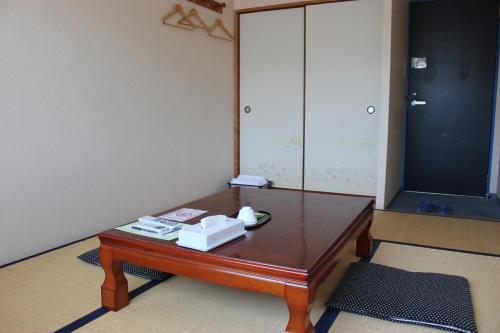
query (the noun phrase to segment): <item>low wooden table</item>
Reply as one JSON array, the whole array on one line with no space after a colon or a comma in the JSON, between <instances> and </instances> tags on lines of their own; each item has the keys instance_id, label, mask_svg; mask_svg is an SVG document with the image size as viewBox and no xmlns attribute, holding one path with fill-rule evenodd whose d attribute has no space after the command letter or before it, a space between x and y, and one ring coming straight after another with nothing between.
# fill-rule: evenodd
<instances>
[{"instance_id":1,"label":"low wooden table","mask_svg":"<svg viewBox=\"0 0 500 333\"><path fill-rule=\"evenodd\" d=\"M365 198L282 190L262 190L239 188L232 189L172 209L167 212L183 207L206 210L206 214L187 222L196 224L203 216L221 214L230 216L238 212L242 206L251 206L255 209L270 212L272 216L271 221L239 238L206 253L177 246L175 241L165 241L132 234L112 229L100 234L100 256L105 278L101 288L102 306L116 312L128 304L128 284L121 267L124 261L179 275L252 291L272 294L286 299L289 310L289 319L286 332L314 332L309 315L317 288L332 271L347 249L351 241L357 240L357 255L365 257L371 255L372 241L369 231L373 215L373 199Z\"/></svg>"}]
</instances>

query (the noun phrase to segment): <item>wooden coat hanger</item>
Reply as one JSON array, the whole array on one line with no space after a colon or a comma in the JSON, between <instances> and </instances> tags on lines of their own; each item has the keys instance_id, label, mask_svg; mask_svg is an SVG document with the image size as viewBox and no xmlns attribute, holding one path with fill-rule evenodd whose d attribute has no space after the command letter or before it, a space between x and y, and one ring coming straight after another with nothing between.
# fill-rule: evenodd
<instances>
[{"instance_id":1,"label":"wooden coat hanger","mask_svg":"<svg viewBox=\"0 0 500 333\"><path fill-rule=\"evenodd\" d=\"M186 15L183 8L180 4L176 4L170 13L169 13L162 18L162 23L166 25L174 26L175 27L189 30L193 30L197 28L194 24ZM182 25L169 23L167 21L168 19L176 14L181 15L181 21L185 22Z\"/></svg>"},{"instance_id":2,"label":"wooden coat hanger","mask_svg":"<svg viewBox=\"0 0 500 333\"><path fill-rule=\"evenodd\" d=\"M190 22L194 24L196 28L206 30L208 33L209 29L208 27L205 23L200 16L198 12L195 8L192 8L186 16L188 19L195 18L199 24L197 24L192 21ZM189 25L189 22L188 22L183 18L176 22L180 25Z\"/></svg>"},{"instance_id":3,"label":"wooden coat hanger","mask_svg":"<svg viewBox=\"0 0 500 333\"><path fill-rule=\"evenodd\" d=\"M220 19L216 19L216 20L213 26L209 28L209 30L208 31L210 36L213 37L225 40L231 41L234 39L233 38L232 34L228 31L224 25L223 21ZM220 28L224 33L227 37L227 38L219 36L212 34L217 28Z\"/></svg>"}]
</instances>

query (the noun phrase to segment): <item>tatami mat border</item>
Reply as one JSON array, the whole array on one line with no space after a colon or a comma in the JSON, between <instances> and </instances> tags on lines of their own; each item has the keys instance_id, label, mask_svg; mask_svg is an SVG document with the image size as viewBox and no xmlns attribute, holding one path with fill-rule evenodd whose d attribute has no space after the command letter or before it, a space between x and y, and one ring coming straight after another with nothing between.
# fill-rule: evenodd
<instances>
[{"instance_id":1,"label":"tatami mat border","mask_svg":"<svg viewBox=\"0 0 500 333\"><path fill-rule=\"evenodd\" d=\"M494 254L463 250L431 246L404 242L385 240L374 240L374 248L370 257L368 258L362 258L359 262L370 262L375 254L379 247L382 242L386 243L409 246L431 249L454 252L477 255L487 256L500 258L500 255ZM339 315L340 311L332 308L327 308L315 327L315 331L318 333L327 333Z\"/></svg>"},{"instance_id":2,"label":"tatami mat border","mask_svg":"<svg viewBox=\"0 0 500 333\"><path fill-rule=\"evenodd\" d=\"M440 247L411 243L396 241L388 240L383 240L381 239L376 241L382 242L401 245L411 246L424 248L440 250L447 251L462 253L469 254L487 256L496 257L500 258L499 254L490 253L486 253L474 251L456 249Z\"/></svg>"},{"instance_id":3,"label":"tatami mat border","mask_svg":"<svg viewBox=\"0 0 500 333\"><path fill-rule=\"evenodd\" d=\"M447 219L456 219L474 221L476 221L498 223L500 222L500 220L491 218L479 217L470 217L455 215L442 215L438 213L434 213L418 212L407 210L409 211L403 210L399 210L388 208L384 208L386 209L377 209L375 210L386 212L405 214L418 215L437 217ZM430 1L428 0L422 0L425 1Z\"/></svg>"},{"instance_id":4,"label":"tatami mat border","mask_svg":"<svg viewBox=\"0 0 500 333\"><path fill-rule=\"evenodd\" d=\"M53 333L63 333L72 332L76 330L97 319L110 311L110 310L102 307L95 310L84 316L65 326L57 330ZM129 292L129 299L132 299L141 294L154 287L163 281L152 280L141 286Z\"/></svg>"},{"instance_id":5,"label":"tatami mat border","mask_svg":"<svg viewBox=\"0 0 500 333\"><path fill-rule=\"evenodd\" d=\"M371 257L366 258L362 258L360 262L370 262L377 251L382 242L387 243L426 248L455 252L470 254L496 257L500 257L500 255L462 250L445 248L409 243L385 240L374 240L374 246ZM103 308L99 308L54 332L61 333L72 332L84 326L109 312L109 310ZM315 326L315 332L320 333L327 333L332 326L339 315L340 311L331 308L327 308L320 318ZM143 293L162 282L157 281L150 281L144 285L135 289L129 293L129 298L131 299Z\"/></svg>"}]
</instances>

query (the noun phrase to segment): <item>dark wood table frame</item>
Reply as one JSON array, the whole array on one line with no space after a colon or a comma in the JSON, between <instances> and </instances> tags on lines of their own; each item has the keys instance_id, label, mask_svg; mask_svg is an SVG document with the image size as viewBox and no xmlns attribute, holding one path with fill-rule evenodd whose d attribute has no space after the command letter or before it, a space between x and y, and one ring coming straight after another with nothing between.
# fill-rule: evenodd
<instances>
[{"instance_id":1,"label":"dark wood table frame","mask_svg":"<svg viewBox=\"0 0 500 333\"><path fill-rule=\"evenodd\" d=\"M285 299L289 310L289 321L285 332L313 332L314 328L310 319L310 312L317 288L325 280L348 249L352 241L356 241L356 255L362 257L370 256L372 249L372 238L370 234L370 228L373 216L373 200L364 198L352 198L350 202L357 203L358 211L353 220L345 222L346 228L333 232L335 237L331 239L331 244L306 267L298 267L279 265L274 262L260 262L227 255L234 252L251 253L252 240L236 240L207 253L191 250L177 246L173 241L168 242L131 234L112 229L100 234L100 260L105 273L105 279L101 287L102 305L109 310L117 311L129 304L128 293L128 284L123 272L122 266L124 261L178 275L251 291L273 294ZM292 191L264 190L241 190L237 188L181 206L209 210L209 213L225 213L230 216L241 205L245 204L260 196L256 191L264 191L291 198ZM266 210L273 214L273 205L268 203ZM279 223L275 215L269 223ZM263 201L268 202L270 197L267 193ZM309 196L301 191L297 195ZM263 239L264 234L254 234ZM332 202L336 202L340 196L336 196ZM233 198L233 202L228 202L228 197ZM315 202L308 197L307 202ZM344 205L345 212L345 204L342 200L339 205Z\"/></svg>"}]
</instances>

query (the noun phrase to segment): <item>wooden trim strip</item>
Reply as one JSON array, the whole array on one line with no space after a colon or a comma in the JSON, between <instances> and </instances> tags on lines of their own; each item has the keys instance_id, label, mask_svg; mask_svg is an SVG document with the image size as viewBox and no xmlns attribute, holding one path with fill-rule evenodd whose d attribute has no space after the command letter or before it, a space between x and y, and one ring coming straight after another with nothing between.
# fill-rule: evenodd
<instances>
[{"instance_id":1,"label":"wooden trim strip","mask_svg":"<svg viewBox=\"0 0 500 333\"><path fill-rule=\"evenodd\" d=\"M307 193L313 193L322 194L335 195L351 197L357 197L374 199L375 201L376 197L375 196L367 195L355 194L345 193L329 192L321 191L307 190L293 189L276 187L272 187L267 190L280 190L295 191L299 191ZM398 212L402 213L399 211L392 211L394 212Z\"/></svg>"},{"instance_id":2,"label":"wooden trim strip","mask_svg":"<svg viewBox=\"0 0 500 333\"><path fill-rule=\"evenodd\" d=\"M233 117L234 121L233 128L233 135L234 163L233 167L234 173L234 177L238 176L240 172L240 104L240 38L240 34L239 13L234 13L234 44L233 48L234 60L234 74L233 80L234 84L233 91L234 96L233 98L234 102L233 107Z\"/></svg>"},{"instance_id":3,"label":"wooden trim strip","mask_svg":"<svg viewBox=\"0 0 500 333\"><path fill-rule=\"evenodd\" d=\"M305 150L306 132L305 134L306 128L306 77L307 51L306 53L307 47L307 21L306 8L304 5L303 12L303 55L303 108L302 141L302 190L305 190L305 163L306 161L305 156L306 152Z\"/></svg>"},{"instance_id":4,"label":"wooden trim strip","mask_svg":"<svg viewBox=\"0 0 500 333\"><path fill-rule=\"evenodd\" d=\"M302 7L309 5L313 5L338 2L352 1L356 0L311 0L309 1L303 1L292 3L287 3L271 5L261 6L241 9L239 10L235 10L236 13L241 14L256 12L265 11L285 9L295 8Z\"/></svg>"}]
</instances>

